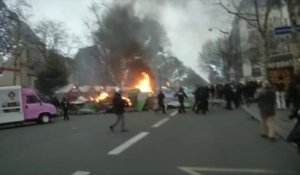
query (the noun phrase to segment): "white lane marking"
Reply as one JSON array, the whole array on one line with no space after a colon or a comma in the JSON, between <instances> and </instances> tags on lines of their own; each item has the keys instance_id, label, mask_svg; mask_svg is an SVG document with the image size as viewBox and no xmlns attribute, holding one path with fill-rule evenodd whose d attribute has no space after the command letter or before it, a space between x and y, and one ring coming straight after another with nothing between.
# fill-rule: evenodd
<instances>
[{"instance_id":1,"label":"white lane marking","mask_svg":"<svg viewBox=\"0 0 300 175\"><path fill-rule=\"evenodd\" d=\"M177 109L176 111L174 111L169 115L173 117L174 116L178 114L178 113Z\"/></svg>"},{"instance_id":2,"label":"white lane marking","mask_svg":"<svg viewBox=\"0 0 300 175\"><path fill-rule=\"evenodd\" d=\"M289 171L279 171L263 169L259 169L243 168L236 169L234 168L226 168L208 167L177 167L181 170L191 175L205 175L202 173L206 172L210 172L229 173L242 173L261 174L296 174L295 172Z\"/></svg>"},{"instance_id":3,"label":"white lane marking","mask_svg":"<svg viewBox=\"0 0 300 175\"><path fill-rule=\"evenodd\" d=\"M138 134L132 138L128 140L119 146L112 150L113 151L108 152L108 155L117 155L124 151L124 150L128 148L132 145L140 140L144 137L148 135L150 133L148 132L142 132Z\"/></svg>"},{"instance_id":4,"label":"white lane marking","mask_svg":"<svg viewBox=\"0 0 300 175\"><path fill-rule=\"evenodd\" d=\"M91 172L83 171L77 171L71 175L89 175L90 173Z\"/></svg>"},{"instance_id":5,"label":"white lane marking","mask_svg":"<svg viewBox=\"0 0 300 175\"><path fill-rule=\"evenodd\" d=\"M160 126L169 120L171 118L165 118L159 121L151 127L156 128Z\"/></svg>"}]
</instances>

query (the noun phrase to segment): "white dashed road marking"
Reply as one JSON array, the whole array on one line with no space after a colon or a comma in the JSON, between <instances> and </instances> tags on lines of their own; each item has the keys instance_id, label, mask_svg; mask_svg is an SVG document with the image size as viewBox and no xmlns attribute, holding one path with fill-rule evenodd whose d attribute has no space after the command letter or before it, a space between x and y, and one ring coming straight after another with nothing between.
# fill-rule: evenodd
<instances>
[{"instance_id":1,"label":"white dashed road marking","mask_svg":"<svg viewBox=\"0 0 300 175\"><path fill-rule=\"evenodd\" d=\"M205 174L210 172L221 173L231 173L240 174L244 173L249 174L270 174L287 174L285 175L292 174L290 175L295 174L297 173L290 171L279 171L263 169L242 168L227 168L209 167L177 167L181 170L189 174L190 175L205 175Z\"/></svg>"},{"instance_id":2,"label":"white dashed road marking","mask_svg":"<svg viewBox=\"0 0 300 175\"><path fill-rule=\"evenodd\" d=\"M165 118L159 121L151 127L156 128L160 126L169 120L171 118Z\"/></svg>"},{"instance_id":3,"label":"white dashed road marking","mask_svg":"<svg viewBox=\"0 0 300 175\"><path fill-rule=\"evenodd\" d=\"M77 171L71 175L89 175L90 173L91 172L83 171Z\"/></svg>"},{"instance_id":4,"label":"white dashed road marking","mask_svg":"<svg viewBox=\"0 0 300 175\"><path fill-rule=\"evenodd\" d=\"M108 152L108 155L117 155L121 153L125 150L131 146L135 143L137 142L149 134L149 132L142 132L132 138L128 140L124 143L112 150L113 151Z\"/></svg>"},{"instance_id":5,"label":"white dashed road marking","mask_svg":"<svg viewBox=\"0 0 300 175\"><path fill-rule=\"evenodd\" d=\"M173 117L174 116L178 114L178 113L177 109L176 111L174 111L169 115Z\"/></svg>"}]
</instances>

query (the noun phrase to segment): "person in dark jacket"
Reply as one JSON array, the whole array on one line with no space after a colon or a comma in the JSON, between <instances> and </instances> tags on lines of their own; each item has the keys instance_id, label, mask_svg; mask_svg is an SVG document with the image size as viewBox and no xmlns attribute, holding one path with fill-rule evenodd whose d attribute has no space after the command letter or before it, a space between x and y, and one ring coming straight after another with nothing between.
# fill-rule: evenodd
<instances>
[{"instance_id":1,"label":"person in dark jacket","mask_svg":"<svg viewBox=\"0 0 300 175\"><path fill-rule=\"evenodd\" d=\"M125 107L127 103L122 97L121 95L121 91L118 89L117 89L114 95L112 100L113 108L114 113L117 115L117 120L110 126L109 127L112 132L113 132L115 127L121 122L121 132L125 132L129 131L125 128L125 116L124 118Z\"/></svg>"},{"instance_id":2,"label":"person in dark jacket","mask_svg":"<svg viewBox=\"0 0 300 175\"><path fill-rule=\"evenodd\" d=\"M198 84L197 86L194 92L193 91L194 99L194 103L192 109L194 111L197 113L197 110L200 104L200 87Z\"/></svg>"},{"instance_id":3,"label":"person in dark jacket","mask_svg":"<svg viewBox=\"0 0 300 175\"><path fill-rule=\"evenodd\" d=\"M211 99L215 99L216 95L216 87L213 83L209 88L209 94L210 92Z\"/></svg>"},{"instance_id":4,"label":"person in dark jacket","mask_svg":"<svg viewBox=\"0 0 300 175\"><path fill-rule=\"evenodd\" d=\"M166 114L164 101L165 97L165 96L162 90L160 90L157 96L158 104L158 109L154 110L157 112L161 110L162 110L163 114Z\"/></svg>"},{"instance_id":5,"label":"person in dark jacket","mask_svg":"<svg viewBox=\"0 0 300 175\"><path fill-rule=\"evenodd\" d=\"M243 92L244 101L247 106L248 107L249 107L251 100L250 101L251 97L251 82L249 81L248 80L243 88L242 92Z\"/></svg>"},{"instance_id":6,"label":"person in dark jacket","mask_svg":"<svg viewBox=\"0 0 300 175\"><path fill-rule=\"evenodd\" d=\"M182 87L180 87L179 90L175 95L178 99L180 106L179 104L178 112L180 113L184 113L186 112L185 108L184 103L185 98L189 98L188 97L184 91Z\"/></svg>"},{"instance_id":7,"label":"person in dark jacket","mask_svg":"<svg viewBox=\"0 0 300 175\"><path fill-rule=\"evenodd\" d=\"M300 109L300 75L296 75L291 82L288 89L287 100L288 101L292 103L293 105L293 111L298 110L296 109Z\"/></svg>"},{"instance_id":8,"label":"person in dark jacket","mask_svg":"<svg viewBox=\"0 0 300 175\"><path fill-rule=\"evenodd\" d=\"M207 114L205 113L208 112L208 108L209 102L208 104L209 96L209 92L210 94L209 87L207 87L203 86L202 88L201 86L200 95L200 104L198 108L196 113L199 113L200 108L201 109L203 114Z\"/></svg>"},{"instance_id":9,"label":"person in dark jacket","mask_svg":"<svg viewBox=\"0 0 300 175\"><path fill-rule=\"evenodd\" d=\"M288 89L288 101L289 101L293 103L293 107L290 117L289 115L289 119L297 119L297 121L294 127L287 137L287 141L290 142L297 144L298 152L300 155L300 75L296 75L290 85Z\"/></svg>"},{"instance_id":10,"label":"person in dark jacket","mask_svg":"<svg viewBox=\"0 0 300 175\"><path fill-rule=\"evenodd\" d=\"M229 86L231 87L232 95L232 100L234 104L236 109L239 108L240 104L240 93L241 93L239 88L237 84L234 82Z\"/></svg>"},{"instance_id":11,"label":"person in dark jacket","mask_svg":"<svg viewBox=\"0 0 300 175\"><path fill-rule=\"evenodd\" d=\"M69 103L66 97L65 96L62 100L61 105L60 105L63 111L64 120L70 120L69 115Z\"/></svg>"},{"instance_id":12,"label":"person in dark jacket","mask_svg":"<svg viewBox=\"0 0 300 175\"><path fill-rule=\"evenodd\" d=\"M231 84L227 83L226 83L224 87L224 93L225 97L226 105L225 109L230 110L232 110L232 103L231 105L233 98L233 92L231 86Z\"/></svg>"},{"instance_id":13,"label":"person in dark jacket","mask_svg":"<svg viewBox=\"0 0 300 175\"><path fill-rule=\"evenodd\" d=\"M289 134L287 138L287 141L290 142L295 143L297 146L298 153L300 156L300 113L298 109L296 113L297 114L290 115L289 119L296 119L297 121L294 127L290 133Z\"/></svg>"},{"instance_id":14,"label":"person in dark jacket","mask_svg":"<svg viewBox=\"0 0 300 175\"><path fill-rule=\"evenodd\" d=\"M255 95L255 98L257 101L260 112L261 120L261 136L266 138L268 137L273 141L275 141L275 115L276 95L275 91L272 87L270 83L267 81L265 81L262 86L263 87L259 89Z\"/></svg>"}]
</instances>

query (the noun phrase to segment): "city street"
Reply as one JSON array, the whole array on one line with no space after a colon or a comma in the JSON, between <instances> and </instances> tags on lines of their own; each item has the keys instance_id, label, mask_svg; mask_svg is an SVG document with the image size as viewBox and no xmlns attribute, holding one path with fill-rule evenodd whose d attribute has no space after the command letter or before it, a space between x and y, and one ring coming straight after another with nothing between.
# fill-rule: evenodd
<instances>
[{"instance_id":1,"label":"city street","mask_svg":"<svg viewBox=\"0 0 300 175\"><path fill-rule=\"evenodd\" d=\"M113 134L108 127L115 120L115 116L111 114L72 116L70 121L65 121L60 118L50 124L15 127L1 127L0 132L0 175L22 175L26 174L35 175L190 175L222 175L243 174L247 175L258 174L283 174L300 174L300 157L296 154L296 149L284 141L278 138L276 143L259 136L259 123L251 118L244 110L227 111L220 109L213 109L206 115L190 113L178 114L170 110L168 115L158 114L151 112L136 112L126 113L126 122L129 132L123 133L116 129Z\"/></svg>"}]
</instances>

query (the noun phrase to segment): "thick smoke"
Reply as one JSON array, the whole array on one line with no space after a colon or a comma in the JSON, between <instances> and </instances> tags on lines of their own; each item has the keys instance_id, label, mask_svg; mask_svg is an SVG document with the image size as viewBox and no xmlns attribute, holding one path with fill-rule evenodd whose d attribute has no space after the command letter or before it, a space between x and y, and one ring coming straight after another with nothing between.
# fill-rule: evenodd
<instances>
[{"instance_id":1,"label":"thick smoke","mask_svg":"<svg viewBox=\"0 0 300 175\"><path fill-rule=\"evenodd\" d=\"M199 66L198 56L204 42L210 38L215 38L222 35L217 31L209 32L209 27L215 27L229 31L231 21L229 15L218 6L211 1L201 0L114 0L114 3L122 5L130 3L134 4L135 15L142 19L146 17L149 17L158 21L164 28L169 39L169 43L162 46L165 50L169 50L177 57L181 60L188 66L192 68L204 78L207 79L207 73L199 69L198 64Z\"/></svg>"}]
</instances>

